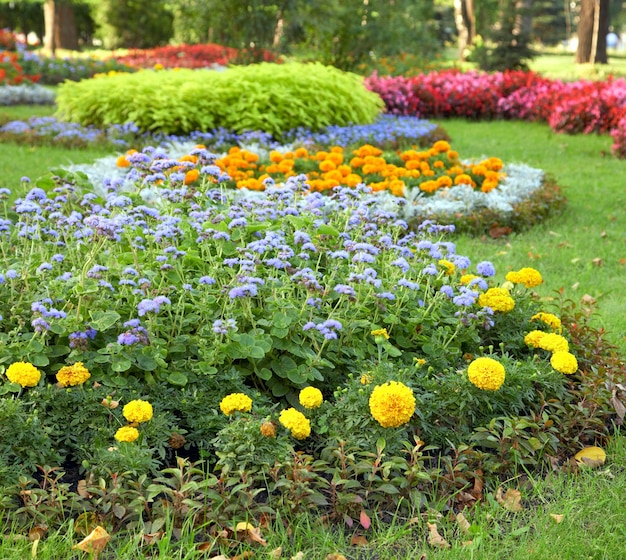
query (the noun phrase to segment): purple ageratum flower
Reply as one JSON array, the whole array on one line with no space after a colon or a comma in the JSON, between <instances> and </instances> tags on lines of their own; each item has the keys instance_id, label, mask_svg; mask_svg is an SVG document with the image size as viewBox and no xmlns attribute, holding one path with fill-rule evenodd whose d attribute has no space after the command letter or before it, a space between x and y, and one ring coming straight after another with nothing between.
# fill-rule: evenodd
<instances>
[{"instance_id":1,"label":"purple ageratum flower","mask_svg":"<svg viewBox=\"0 0 626 560\"><path fill-rule=\"evenodd\" d=\"M229 292L229 297L232 299L247 297L252 297L256 296L258 292L257 285L253 283L246 283L246 284L232 288Z\"/></svg>"},{"instance_id":2,"label":"purple ageratum flower","mask_svg":"<svg viewBox=\"0 0 626 560\"><path fill-rule=\"evenodd\" d=\"M52 264L45 262L41 264L40 264L38 268L37 269L37 273L42 273L45 271L52 270L53 267Z\"/></svg>"},{"instance_id":3,"label":"purple ageratum flower","mask_svg":"<svg viewBox=\"0 0 626 560\"><path fill-rule=\"evenodd\" d=\"M153 299L144 299L137 305L139 317L144 316L148 313L158 313L162 305L170 305L171 301L167 297L163 296L158 296Z\"/></svg>"},{"instance_id":4,"label":"purple ageratum flower","mask_svg":"<svg viewBox=\"0 0 626 560\"><path fill-rule=\"evenodd\" d=\"M474 304L478 298L479 293L468 288L463 285L459 290L459 294L453 298L453 303L460 307L468 307Z\"/></svg>"},{"instance_id":5,"label":"purple ageratum flower","mask_svg":"<svg viewBox=\"0 0 626 560\"><path fill-rule=\"evenodd\" d=\"M15 279L19 277L19 273L13 269L10 269L5 272L5 274L6 278L11 279Z\"/></svg>"},{"instance_id":6,"label":"purple ageratum flower","mask_svg":"<svg viewBox=\"0 0 626 560\"><path fill-rule=\"evenodd\" d=\"M420 288L420 284L416 282L414 282L404 278L401 278L397 283L398 287L399 286L405 287L412 290L419 290Z\"/></svg>"},{"instance_id":7,"label":"purple ageratum flower","mask_svg":"<svg viewBox=\"0 0 626 560\"><path fill-rule=\"evenodd\" d=\"M386 299L392 301L396 299L395 295L389 292L379 292L381 293L376 293L375 296L380 299Z\"/></svg>"},{"instance_id":8,"label":"purple ageratum flower","mask_svg":"<svg viewBox=\"0 0 626 560\"><path fill-rule=\"evenodd\" d=\"M228 226L229 229L233 229L237 227L243 227L247 226L247 222L246 218L243 217L232 219Z\"/></svg>"},{"instance_id":9,"label":"purple ageratum flower","mask_svg":"<svg viewBox=\"0 0 626 560\"><path fill-rule=\"evenodd\" d=\"M42 318L40 317L36 317L38 318L33 319L31 323L31 324L34 328L35 332L39 334L47 332L50 328L50 324Z\"/></svg>"},{"instance_id":10,"label":"purple ageratum flower","mask_svg":"<svg viewBox=\"0 0 626 560\"><path fill-rule=\"evenodd\" d=\"M51 257L51 261L55 262L59 262L59 263L64 261L65 257L63 254L56 254Z\"/></svg>"},{"instance_id":11,"label":"purple ageratum flower","mask_svg":"<svg viewBox=\"0 0 626 560\"><path fill-rule=\"evenodd\" d=\"M439 291L445 295L449 298L452 298L454 295L454 291L452 287L448 285L445 285L441 287Z\"/></svg>"},{"instance_id":12,"label":"purple ageratum flower","mask_svg":"<svg viewBox=\"0 0 626 560\"><path fill-rule=\"evenodd\" d=\"M396 259L390 263L391 265L396 266L402 269L403 272L407 272L410 268L410 264L407 262L405 258L401 257L397 259Z\"/></svg>"},{"instance_id":13,"label":"purple ageratum flower","mask_svg":"<svg viewBox=\"0 0 626 560\"><path fill-rule=\"evenodd\" d=\"M495 276L496 272L494 265L488 261L482 261L476 265L476 269L479 274L485 277L491 277Z\"/></svg>"},{"instance_id":14,"label":"purple ageratum flower","mask_svg":"<svg viewBox=\"0 0 626 560\"><path fill-rule=\"evenodd\" d=\"M131 267L126 267L122 272L122 274L127 275L138 276L139 274L136 270Z\"/></svg>"},{"instance_id":15,"label":"purple ageratum flower","mask_svg":"<svg viewBox=\"0 0 626 560\"><path fill-rule=\"evenodd\" d=\"M198 283L202 285L212 285L216 283L215 279L209 276L203 276L198 279Z\"/></svg>"},{"instance_id":16,"label":"purple ageratum flower","mask_svg":"<svg viewBox=\"0 0 626 560\"><path fill-rule=\"evenodd\" d=\"M348 251L342 250L337 250L339 251L328 252L327 254L330 258L335 259L348 259L349 255Z\"/></svg>"},{"instance_id":17,"label":"purple ageratum flower","mask_svg":"<svg viewBox=\"0 0 626 560\"><path fill-rule=\"evenodd\" d=\"M373 255L367 252L361 251L354 254L352 258L352 263L374 263L376 259Z\"/></svg>"},{"instance_id":18,"label":"purple ageratum flower","mask_svg":"<svg viewBox=\"0 0 626 560\"><path fill-rule=\"evenodd\" d=\"M333 289L338 293L343 295L354 296L355 296L355 290L350 286L343 284L336 284Z\"/></svg>"},{"instance_id":19,"label":"purple ageratum flower","mask_svg":"<svg viewBox=\"0 0 626 560\"><path fill-rule=\"evenodd\" d=\"M56 280L63 281L67 281L71 279L72 277L72 273L68 271L56 277Z\"/></svg>"},{"instance_id":20,"label":"purple ageratum flower","mask_svg":"<svg viewBox=\"0 0 626 560\"><path fill-rule=\"evenodd\" d=\"M87 273L87 277L96 279L100 279L101 278L101 274L99 273L108 271L108 267L100 265L94 265Z\"/></svg>"},{"instance_id":21,"label":"purple ageratum flower","mask_svg":"<svg viewBox=\"0 0 626 560\"><path fill-rule=\"evenodd\" d=\"M316 325L314 322L310 321L304 324L302 328L303 331L307 331L312 329L316 327Z\"/></svg>"},{"instance_id":22,"label":"purple ageratum flower","mask_svg":"<svg viewBox=\"0 0 626 560\"><path fill-rule=\"evenodd\" d=\"M220 319L214 321L213 326L213 331L217 334L226 334L230 331L236 331L237 327L236 320L232 318L230 318L225 321Z\"/></svg>"},{"instance_id":23,"label":"purple ageratum flower","mask_svg":"<svg viewBox=\"0 0 626 560\"><path fill-rule=\"evenodd\" d=\"M433 264L432 263L423 268L422 272L425 274L435 276L438 274L437 267Z\"/></svg>"}]
</instances>

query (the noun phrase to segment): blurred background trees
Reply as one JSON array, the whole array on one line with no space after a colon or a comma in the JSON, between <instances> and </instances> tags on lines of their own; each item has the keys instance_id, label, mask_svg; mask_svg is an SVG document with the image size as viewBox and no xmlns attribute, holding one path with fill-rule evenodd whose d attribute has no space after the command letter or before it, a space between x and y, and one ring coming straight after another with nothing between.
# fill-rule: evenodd
<instances>
[{"instance_id":1,"label":"blurred background trees","mask_svg":"<svg viewBox=\"0 0 626 560\"><path fill-rule=\"evenodd\" d=\"M445 46L458 48L459 59L475 59L484 69L522 68L533 55L531 45L559 46L578 38L577 62L606 62L606 34L611 25L619 33L624 19L625 0L343 0L339 3L314 0L123 0L0 0L0 27L35 33L50 51L60 48L74 49L99 44L109 48L153 47L170 43L200 43L213 42L246 50L251 60L261 59L263 51L314 59L346 69L354 69L364 62L403 53L427 59L432 58Z\"/></svg>"}]
</instances>

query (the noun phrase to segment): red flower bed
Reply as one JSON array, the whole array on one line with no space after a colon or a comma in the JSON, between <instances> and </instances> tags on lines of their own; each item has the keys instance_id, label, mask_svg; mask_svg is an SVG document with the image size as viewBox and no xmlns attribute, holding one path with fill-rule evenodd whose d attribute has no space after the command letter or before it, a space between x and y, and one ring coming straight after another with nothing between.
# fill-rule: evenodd
<instances>
[{"instance_id":1,"label":"red flower bed","mask_svg":"<svg viewBox=\"0 0 626 560\"><path fill-rule=\"evenodd\" d=\"M152 68L157 65L167 68L204 68L216 65L225 66L232 63L249 58L249 53L236 49L215 44L209 44L189 45L184 44L180 45L159 47L151 49L138 49L130 51L127 55L115 57L116 61L136 68ZM267 51L263 51L262 56L265 61L275 61L275 56Z\"/></svg>"},{"instance_id":2,"label":"red flower bed","mask_svg":"<svg viewBox=\"0 0 626 560\"><path fill-rule=\"evenodd\" d=\"M39 75L29 75L24 73L23 70L18 61L18 55L16 52L0 51L0 85L18 85L24 82L29 82L34 83L38 81L40 77Z\"/></svg>"},{"instance_id":3,"label":"red flower bed","mask_svg":"<svg viewBox=\"0 0 626 560\"><path fill-rule=\"evenodd\" d=\"M381 77L375 74L366 79L366 85L384 99L387 113L403 115L412 115L424 118L441 118L459 116L478 119L483 118L502 118L546 122L557 132L573 134L610 133L614 139L613 152L619 157L626 157L626 80L620 79L601 82L583 81L568 83L550 80L529 72L511 71L488 74L477 72L462 73L456 70L429 73L413 77Z\"/></svg>"}]
</instances>

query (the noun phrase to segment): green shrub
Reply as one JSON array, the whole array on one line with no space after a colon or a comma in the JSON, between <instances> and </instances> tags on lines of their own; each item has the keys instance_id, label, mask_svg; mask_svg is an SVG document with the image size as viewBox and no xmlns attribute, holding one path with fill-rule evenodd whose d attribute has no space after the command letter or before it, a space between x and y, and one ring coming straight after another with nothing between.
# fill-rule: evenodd
<instances>
[{"instance_id":1,"label":"green shrub","mask_svg":"<svg viewBox=\"0 0 626 560\"><path fill-rule=\"evenodd\" d=\"M100 127L134 121L142 131L157 131L173 134L182 134L197 130L204 131L220 127L239 132L246 130L262 130L276 136L297 127L305 127L314 130L330 125L364 124L372 122L381 112L383 105L378 95L368 91L358 76L318 64L293 63L281 65L264 63L257 65L233 68L222 72L198 70L158 71L146 71L133 75L121 74L73 83L66 82L60 86L57 99L60 118Z\"/></svg>"}]
</instances>

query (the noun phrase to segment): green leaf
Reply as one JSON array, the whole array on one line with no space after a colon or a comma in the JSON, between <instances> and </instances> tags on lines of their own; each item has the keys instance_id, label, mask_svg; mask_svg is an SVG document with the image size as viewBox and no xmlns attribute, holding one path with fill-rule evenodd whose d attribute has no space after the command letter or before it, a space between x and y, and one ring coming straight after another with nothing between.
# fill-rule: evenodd
<instances>
[{"instance_id":1,"label":"green leaf","mask_svg":"<svg viewBox=\"0 0 626 560\"><path fill-rule=\"evenodd\" d=\"M50 361L47 355L43 354L30 355L29 360L34 366L39 367L43 367L47 366L50 362Z\"/></svg>"},{"instance_id":2,"label":"green leaf","mask_svg":"<svg viewBox=\"0 0 626 560\"><path fill-rule=\"evenodd\" d=\"M283 378L287 378L291 372L297 372L298 367L296 363L293 359L288 356L281 356L274 365L273 369L279 376Z\"/></svg>"},{"instance_id":3,"label":"green leaf","mask_svg":"<svg viewBox=\"0 0 626 560\"><path fill-rule=\"evenodd\" d=\"M167 377L167 381L172 384L178 386L185 386L188 382L188 378L184 373L180 372L172 372Z\"/></svg>"},{"instance_id":4,"label":"green leaf","mask_svg":"<svg viewBox=\"0 0 626 560\"><path fill-rule=\"evenodd\" d=\"M132 363L129 359L122 357L117 357L112 360L111 366L111 370L118 373L126 371L131 368Z\"/></svg>"},{"instance_id":5,"label":"green leaf","mask_svg":"<svg viewBox=\"0 0 626 560\"><path fill-rule=\"evenodd\" d=\"M118 322L122 318L117 312L110 310L105 311L100 311L90 312L90 326L98 331L102 332L107 330Z\"/></svg>"}]
</instances>

